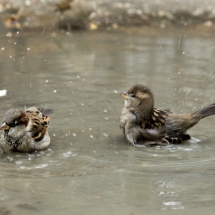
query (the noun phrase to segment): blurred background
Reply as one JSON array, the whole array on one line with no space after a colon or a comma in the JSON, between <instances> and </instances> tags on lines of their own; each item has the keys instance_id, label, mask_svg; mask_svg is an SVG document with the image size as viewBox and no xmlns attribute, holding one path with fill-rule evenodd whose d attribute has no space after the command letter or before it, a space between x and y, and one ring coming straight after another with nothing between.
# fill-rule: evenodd
<instances>
[{"instance_id":1,"label":"blurred background","mask_svg":"<svg viewBox=\"0 0 215 215\"><path fill-rule=\"evenodd\" d=\"M199 0L152 0L154 1L146 0L126 0L121 1L107 0L97 0L93 1L87 0L19 0L1 0L0 5L0 16L1 24L7 28L30 29L38 28L59 29L65 29L69 30L74 29L99 30L97 29L115 30L122 27L135 26L142 27L147 26L154 27L167 28L174 25L188 26L193 25L200 25L208 27L213 27L215 16L215 8L213 0L207 0L203 1Z\"/></svg>"}]
</instances>

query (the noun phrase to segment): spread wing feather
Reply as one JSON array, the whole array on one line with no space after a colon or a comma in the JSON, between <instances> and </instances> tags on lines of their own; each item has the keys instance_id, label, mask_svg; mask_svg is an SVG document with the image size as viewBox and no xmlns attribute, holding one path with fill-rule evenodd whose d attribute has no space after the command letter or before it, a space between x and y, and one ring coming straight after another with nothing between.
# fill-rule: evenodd
<instances>
[{"instance_id":1,"label":"spread wing feather","mask_svg":"<svg viewBox=\"0 0 215 215\"><path fill-rule=\"evenodd\" d=\"M168 110L163 110L155 108L153 108L153 111L150 117L145 126L145 129L152 129L159 128L161 126L165 125L166 121L166 119L168 116L168 114L172 111Z\"/></svg>"},{"instance_id":2,"label":"spread wing feather","mask_svg":"<svg viewBox=\"0 0 215 215\"><path fill-rule=\"evenodd\" d=\"M32 121L31 134L32 138L36 141L41 141L44 137L48 129L50 118L49 116L45 116L37 109L30 108L26 110L26 113L31 117Z\"/></svg>"}]
</instances>

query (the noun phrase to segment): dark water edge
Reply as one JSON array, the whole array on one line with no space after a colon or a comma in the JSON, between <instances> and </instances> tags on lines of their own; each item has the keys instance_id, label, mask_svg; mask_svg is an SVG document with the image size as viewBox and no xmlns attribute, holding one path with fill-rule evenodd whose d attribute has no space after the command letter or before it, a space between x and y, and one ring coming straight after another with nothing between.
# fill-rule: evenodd
<instances>
[{"instance_id":1,"label":"dark water edge","mask_svg":"<svg viewBox=\"0 0 215 215\"><path fill-rule=\"evenodd\" d=\"M143 1L139 0L133 1L119 1L97 0L93 1L83 0L75 0L71 2L71 0L56 0L50 1L46 0L42 1L21 0L17 1L13 0L5 1L0 2L0 15L1 27L4 27L9 30L17 30L42 28L74 30L80 29L91 30L104 29L111 30L115 30L121 27L143 26L163 28L167 28L171 26L201 26L209 28L214 28L215 18L215 4L214 0L208 1L193 0L188 2L184 0L180 1L175 0L169 1L159 0L161 1ZM70 8L65 10L61 10L55 5L63 2L72 6Z\"/></svg>"}]
</instances>

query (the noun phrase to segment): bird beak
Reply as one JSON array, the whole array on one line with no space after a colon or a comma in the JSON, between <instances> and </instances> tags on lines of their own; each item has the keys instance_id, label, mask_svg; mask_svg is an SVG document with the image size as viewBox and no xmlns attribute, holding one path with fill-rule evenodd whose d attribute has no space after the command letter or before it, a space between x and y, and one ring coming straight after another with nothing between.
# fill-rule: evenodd
<instances>
[{"instance_id":1,"label":"bird beak","mask_svg":"<svg viewBox=\"0 0 215 215\"><path fill-rule=\"evenodd\" d=\"M9 130L10 128L5 122L0 126L0 130Z\"/></svg>"},{"instance_id":2,"label":"bird beak","mask_svg":"<svg viewBox=\"0 0 215 215\"><path fill-rule=\"evenodd\" d=\"M128 100L129 96L127 92L123 92L120 94L124 99Z\"/></svg>"}]
</instances>

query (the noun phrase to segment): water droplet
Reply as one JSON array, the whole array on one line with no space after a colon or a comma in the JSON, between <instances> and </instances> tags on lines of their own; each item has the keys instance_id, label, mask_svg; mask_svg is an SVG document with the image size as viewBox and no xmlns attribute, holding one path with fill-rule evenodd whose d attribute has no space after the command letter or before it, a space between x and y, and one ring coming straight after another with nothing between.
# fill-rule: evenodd
<instances>
[{"instance_id":1,"label":"water droplet","mask_svg":"<svg viewBox=\"0 0 215 215\"><path fill-rule=\"evenodd\" d=\"M6 35L6 37L12 37L12 33L10 32L9 31Z\"/></svg>"},{"instance_id":2,"label":"water droplet","mask_svg":"<svg viewBox=\"0 0 215 215\"><path fill-rule=\"evenodd\" d=\"M93 135L90 135L90 138L94 138Z\"/></svg>"},{"instance_id":3,"label":"water droplet","mask_svg":"<svg viewBox=\"0 0 215 215\"><path fill-rule=\"evenodd\" d=\"M114 93L118 93L118 91L116 90L114 90Z\"/></svg>"},{"instance_id":4,"label":"water droplet","mask_svg":"<svg viewBox=\"0 0 215 215\"><path fill-rule=\"evenodd\" d=\"M30 50L30 48L27 48L27 50Z\"/></svg>"},{"instance_id":5,"label":"water droplet","mask_svg":"<svg viewBox=\"0 0 215 215\"><path fill-rule=\"evenodd\" d=\"M176 202L172 201L173 202L163 202L164 205L180 205L181 203L180 202Z\"/></svg>"},{"instance_id":6,"label":"water droplet","mask_svg":"<svg viewBox=\"0 0 215 215\"><path fill-rule=\"evenodd\" d=\"M68 157L72 154L68 154L67 152L65 153L63 153L63 157L67 158Z\"/></svg>"},{"instance_id":7,"label":"water droplet","mask_svg":"<svg viewBox=\"0 0 215 215\"><path fill-rule=\"evenodd\" d=\"M103 133L103 137L104 136L107 138L109 135L105 133Z\"/></svg>"},{"instance_id":8,"label":"water droplet","mask_svg":"<svg viewBox=\"0 0 215 215\"><path fill-rule=\"evenodd\" d=\"M74 132L73 134L74 138L76 135Z\"/></svg>"},{"instance_id":9,"label":"water droplet","mask_svg":"<svg viewBox=\"0 0 215 215\"><path fill-rule=\"evenodd\" d=\"M42 164L35 167L36 168L44 168L48 166L48 164Z\"/></svg>"},{"instance_id":10,"label":"water droplet","mask_svg":"<svg viewBox=\"0 0 215 215\"><path fill-rule=\"evenodd\" d=\"M6 157L10 160L8 161L13 161L13 158L11 157Z\"/></svg>"},{"instance_id":11,"label":"water droplet","mask_svg":"<svg viewBox=\"0 0 215 215\"><path fill-rule=\"evenodd\" d=\"M46 80L46 83L48 83L48 80Z\"/></svg>"},{"instance_id":12,"label":"water droplet","mask_svg":"<svg viewBox=\"0 0 215 215\"><path fill-rule=\"evenodd\" d=\"M15 162L17 166L18 165L22 164L22 161L17 161Z\"/></svg>"},{"instance_id":13,"label":"water droplet","mask_svg":"<svg viewBox=\"0 0 215 215\"><path fill-rule=\"evenodd\" d=\"M107 110L105 108L104 112L107 113Z\"/></svg>"},{"instance_id":14,"label":"water droplet","mask_svg":"<svg viewBox=\"0 0 215 215\"><path fill-rule=\"evenodd\" d=\"M56 136L54 133L53 136Z\"/></svg>"},{"instance_id":15,"label":"water droplet","mask_svg":"<svg viewBox=\"0 0 215 215\"><path fill-rule=\"evenodd\" d=\"M58 91L56 90L52 91L55 93Z\"/></svg>"},{"instance_id":16,"label":"water droplet","mask_svg":"<svg viewBox=\"0 0 215 215\"><path fill-rule=\"evenodd\" d=\"M5 96L7 94L7 90L0 90L0 97Z\"/></svg>"},{"instance_id":17,"label":"water droplet","mask_svg":"<svg viewBox=\"0 0 215 215\"><path fill-rule=\"evenodd\" d=\"M185 54L185 52L182 52L182 54Z\"/></svg>"},{"instance_id":18,"label":"water droplet","mask_svg":"<svg viewBox=\"0 0 215 215\"><path fill-rule=\"evenodd\" d=\"M6 47L2 47L2 50L6 49L4 48Z\"/></svg>"},{"instance_id":19,"label":"water droplet","mask_svg":"<svg viewBox=\"0 0 215 215\"><path fill-rule=\"evenodd\" d=\"M31 1L30 0L26 0L25 3L28 7L29 6L31 5Z\"/></svg>"}]
</instances>

